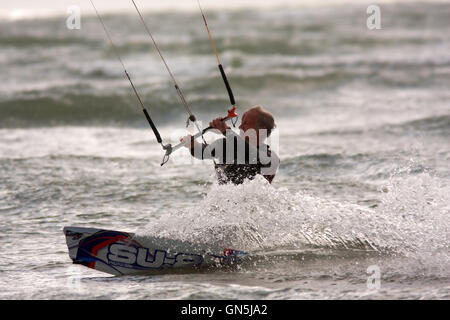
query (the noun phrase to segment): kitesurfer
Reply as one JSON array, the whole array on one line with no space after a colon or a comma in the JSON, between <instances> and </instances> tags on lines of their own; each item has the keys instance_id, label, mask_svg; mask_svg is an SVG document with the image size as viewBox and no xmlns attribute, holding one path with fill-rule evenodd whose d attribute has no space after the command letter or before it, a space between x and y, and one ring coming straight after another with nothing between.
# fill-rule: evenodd
<instances>
[{"instance_id":1,"label":"kitesurfer","mask_svg":"<svg viewBox=\"0 0 450 320\"><path fill-rule=\"evenodd\" d=\"M274 117L260 106L255 106L246 111L242 117L239 135L235 134L222 118L218 118L208 123L212 128L217 130L225 137L214 141L210 144L196 142L192 136L188 135L180 140L185 143L185 147L189 148L192 156L198 159L214 159L215 167L220 184L230 183L237 184L243 183L245 179L253 179L258 173L270 182L271 184L274 178L280 162L278 155L270 149L268 145L263 142L271 135L272 131L275 127Z\"/></svg>"}]
</instances>

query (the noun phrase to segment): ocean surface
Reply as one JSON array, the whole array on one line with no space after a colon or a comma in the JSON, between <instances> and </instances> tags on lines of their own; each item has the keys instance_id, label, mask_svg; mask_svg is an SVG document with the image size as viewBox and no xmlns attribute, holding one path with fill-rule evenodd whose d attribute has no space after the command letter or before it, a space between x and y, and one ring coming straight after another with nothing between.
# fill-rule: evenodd
<instances>
[{"instance_id":1,"label":"ocean surface","mask_svg":"<svg viewBox=\"0 0 450 320\"><path fill-rule=\"evenodd\" d=\"M0 299L450 299L450 3L382 2L380 31L367 29L367 6L362 3L225 10L210 8L206 0L204 6L217 48L237 100L240 114L253 105L262 105L275 115L277 127L271 142L281 159L281 166L271 186L260 178L239 186L218 186L212 164L192 161L184 149L176 152L165 166L160 166L163 152L150 129L96 16L82 15L81 30L68 30L65 16L0 20ZM62 229L68 225L101 228L203 242L221 242L224 246L247 251L262 258L233 270L219 269L182 274L114 277L71 263ZM197 118L204 123L225 114L230 105L199 11L147 11L143 5L144 17ZM120 54L165 142L176 143L178 138L194 130L185 126L187 116L163 65L135 12L109 13L103 17ZM205 138L212 142L217 136L209 133ZM99 4L100 13L107 8Z\"/></svg>"}]
</instances>

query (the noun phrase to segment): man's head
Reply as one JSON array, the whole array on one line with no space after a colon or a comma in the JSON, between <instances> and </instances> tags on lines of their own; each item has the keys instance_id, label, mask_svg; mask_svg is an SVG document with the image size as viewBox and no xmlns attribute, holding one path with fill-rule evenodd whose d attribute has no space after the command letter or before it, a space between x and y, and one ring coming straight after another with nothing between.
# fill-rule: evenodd
<instances>
[{"instance_id":1,"label":"man's head","mask_svg":"<svg viewBox=\"0 0 450 320\"><path fill-rule=\"evenodd\" d=\"M249 129L254 130L256 135L258 138L258 144L263 141L259 141L259 136L263 137L263 140L270 136L271 132L275 127L274 117L260 106L255 106L248 110L243 114L241 124L239 128L244 135ZM246 140L248 140L248 136L245 136ZM266 133L260 130L264 129Z\"/></svg>"}]
</instances>

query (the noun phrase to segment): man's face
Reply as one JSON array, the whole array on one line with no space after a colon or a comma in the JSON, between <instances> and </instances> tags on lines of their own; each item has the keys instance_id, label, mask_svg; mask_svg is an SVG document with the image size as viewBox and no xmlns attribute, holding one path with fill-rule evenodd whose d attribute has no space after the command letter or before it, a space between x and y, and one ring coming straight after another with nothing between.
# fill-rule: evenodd
<instances>
[{"instance_id":1,"label":"man's face","mask_svg":"<svg viewBox=\"0 0 450 320\"><path fill-rule=\"evenodd\" d=\"M257 145L258 143L258 131L259 127L258 118L258 114L252 111L247 111L247 112L243 114L241 124L239 127L241 137L245 139L248 142L252 142L252 143ZM253 130L253 132L248 132L247 133L248 130ZM250 137L252 137L252 141L250 141Z\"/></svg>"},{"instance_id":2,"label":"man's face","mask_svg":"<svg viewBox=\"0 0 450 320\"><path fill-rule=\"evenodd\" d=\"M258 120L256 112L248 111L243 114L241 124L238 128L244 132L245 132L249 129L258 130Z\"/></svg>"}]
</instances>

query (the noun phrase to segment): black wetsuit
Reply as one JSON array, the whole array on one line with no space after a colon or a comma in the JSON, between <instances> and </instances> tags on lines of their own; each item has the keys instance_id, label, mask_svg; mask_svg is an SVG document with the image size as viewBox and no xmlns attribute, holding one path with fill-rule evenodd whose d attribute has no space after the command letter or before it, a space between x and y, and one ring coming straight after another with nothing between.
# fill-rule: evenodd
<instances>
[{"instance_id":1,"label":"black wetsuit","mask_svg":"<svg viewBox=\"0 0 450 320\"><path fill-rule=\"evenodd\" d=\"M191 149L192 156L199 159L215 159L220 163L215 163L215 167L220 184L230 183L237 184L242 184L246 178L251 180L258 174L262 175L271 183L276 173L279 163L279 159L277 155L271 151L269 146L262 144L257 147L252 146L238 135L232 133L223 138L215 141L209 145L203 143L201 150L195 150L194 146Z\"/></svg>"}]
</instances>

